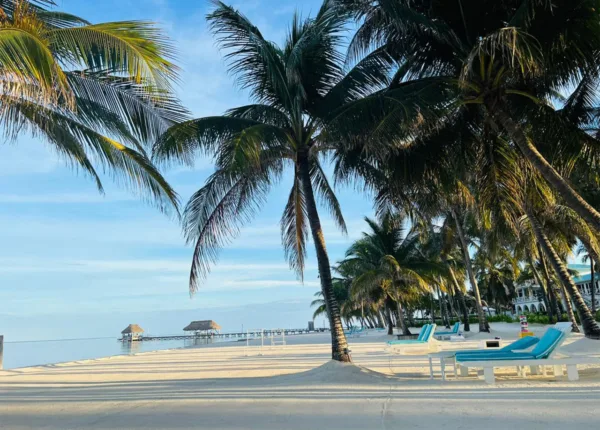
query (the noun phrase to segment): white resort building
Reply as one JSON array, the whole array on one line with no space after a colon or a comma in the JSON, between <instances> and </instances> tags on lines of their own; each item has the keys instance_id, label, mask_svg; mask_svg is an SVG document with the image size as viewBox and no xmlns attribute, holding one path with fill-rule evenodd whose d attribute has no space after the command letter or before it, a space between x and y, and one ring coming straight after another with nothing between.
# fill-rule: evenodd
<instances>
[{"instance_id":1,"label":"white resort building","mask_svg":"<svg viewBox=\"0 0 600 430\"><path fill-rule=\"evenodd\" d=\"M514 309L517 314L542 312L546 312L545 306L540 293L540 287L535 281L527 284L521 285L516 287L516 293L517 297L513 300ZM574 270L578 272L577 276L572 277L576 284L587 305L591 307L591 291L592 291L590 266L583 264L569 264L569 269ZM594 277L595 283L595 295L596 309L600 308L600 274L595 273Z\"/></svg>"}]
</instances>

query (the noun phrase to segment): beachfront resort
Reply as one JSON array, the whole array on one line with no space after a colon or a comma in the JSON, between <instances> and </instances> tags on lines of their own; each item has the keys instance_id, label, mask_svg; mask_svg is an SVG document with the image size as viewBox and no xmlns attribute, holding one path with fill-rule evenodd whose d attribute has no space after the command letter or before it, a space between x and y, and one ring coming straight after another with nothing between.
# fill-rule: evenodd
<instances>
[{"instance_id":1,"label":"beachfront resort","mask_svg":"<svg viewBox=\"0 0 600 430\"><path fill-rule=\"evenodd\" d=\"M377 428L474 429L596 427L600 392L600 92L600 0L352 0L162 1L0 0L0 128L8 144L0 147L0 429L370 429Z\"/></svg>"}]
</instances>

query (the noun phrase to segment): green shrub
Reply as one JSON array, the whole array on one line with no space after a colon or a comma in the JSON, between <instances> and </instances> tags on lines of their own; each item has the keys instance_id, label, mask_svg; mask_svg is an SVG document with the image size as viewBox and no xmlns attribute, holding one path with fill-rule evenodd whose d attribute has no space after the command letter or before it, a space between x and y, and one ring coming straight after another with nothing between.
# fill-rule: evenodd
<instances>
[{"instance_id":1,"label":"green shrub","mask_svg":"<svg viewBox=\"0 0 600 430\"><path fill-rule=\"evenodd\" d=\"M529 323L544 324L549 324L551 323L548 316L543 314L527 314L527 319Z\"/></svg>"},{"instance_id":2,"label":"green shrub","mask_svg":"<svg viewBox=\"0 0 600 430\"><path fill-rule=\"evenodd\" d=\"M497 315L493 316L488 316L487 318L488 322L501 322L510 323L517 322L518 318L516 319L509 315Z\"/></svg>"}]
</instances>

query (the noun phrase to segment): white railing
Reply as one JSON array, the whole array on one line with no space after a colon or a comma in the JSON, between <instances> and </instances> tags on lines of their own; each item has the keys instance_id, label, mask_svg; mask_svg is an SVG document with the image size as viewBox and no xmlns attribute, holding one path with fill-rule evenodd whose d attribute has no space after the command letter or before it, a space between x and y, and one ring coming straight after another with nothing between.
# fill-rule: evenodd
<instances>
[{"instance_id":1,"label":"white railing","mask_svg":"<svg viewBox=\"0 0 600 430\"><path fill-rule=\"evenodd\" d=\"M527 296L525 297L518 297L514 299L513 298L513 303L524 303L531 302L536 303L540 301L535 297L531 296Z\"/></svg>"}]
</instances>

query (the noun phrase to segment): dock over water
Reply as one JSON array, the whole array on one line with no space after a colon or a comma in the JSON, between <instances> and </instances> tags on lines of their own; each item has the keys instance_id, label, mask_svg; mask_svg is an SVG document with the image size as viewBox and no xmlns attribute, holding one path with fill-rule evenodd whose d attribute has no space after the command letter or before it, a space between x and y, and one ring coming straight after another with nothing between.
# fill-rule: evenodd
<instances>
[{"instance_id":1,"label":"dock over water","mask_svg":"<svg viewBox=\"0 0 600 430\"><path fill-rule=\"evenodd\" d=\"M238 338L242 339L251 338L260 338L262 336L268 337L272 335L277 336L284 334L285 336L309 334L310 333L320 333L329 331L330 330L325 328L310 330L306 328L300 329L276 329L254 330L243 332L215 333L202 333L179 335L167 335L161 336L143 335L133 340L138 341L152 341L175 340L197 339L210 338Z\"/></svg>"}]
</instances>

